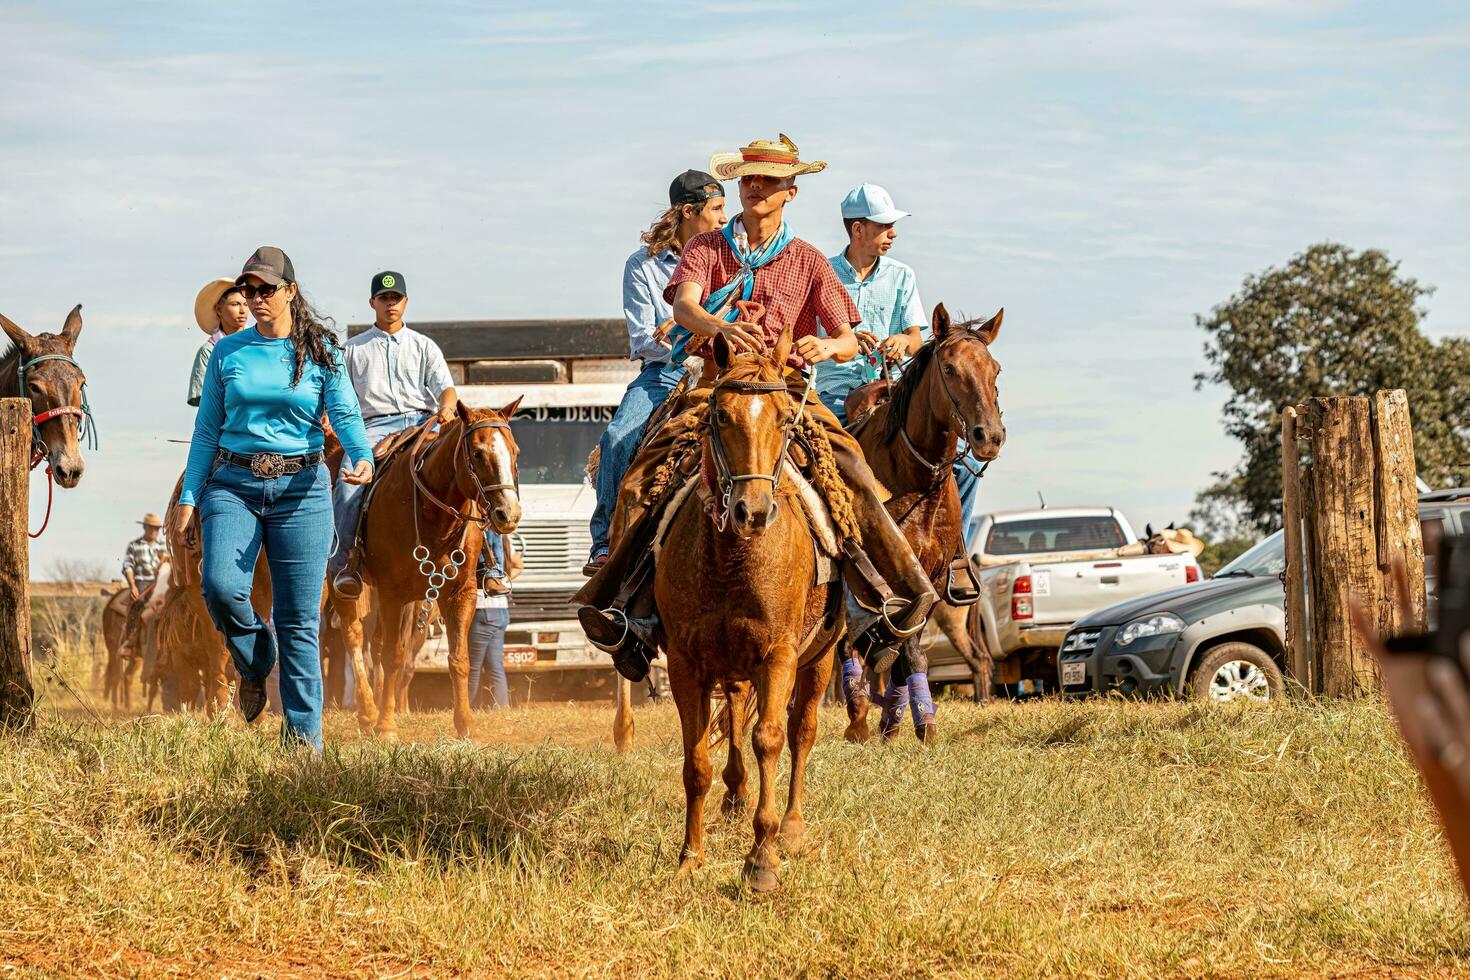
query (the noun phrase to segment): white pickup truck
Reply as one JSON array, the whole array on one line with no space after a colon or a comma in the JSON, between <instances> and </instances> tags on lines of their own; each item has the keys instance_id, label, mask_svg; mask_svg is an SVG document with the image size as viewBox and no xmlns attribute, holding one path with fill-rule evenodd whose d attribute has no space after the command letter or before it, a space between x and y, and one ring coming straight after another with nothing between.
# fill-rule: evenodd
<instances>
[{"instance_id":1,"label":"white pickup truck","mask_svg":"<svg viewBox=\"0 0 1470 980\"><path fill-rule=\"evenodd\" d=\"M968 625L973 634L981 630L995 663L996 684L1036 682L1038 687L1055 686L1057 649L1072 623L1088 613L1130 598L1202 580L1201 571L1192 554L1140 554L1136 535L1122 514L1110 507L1077 507L991 513L982 518L975 534L972 561L980 574L981 598L970 610ZM931 684L968 683L972 677L962 658L944 636L931 628L932 644L928 650Z\"/></svg>"}]
</instances>

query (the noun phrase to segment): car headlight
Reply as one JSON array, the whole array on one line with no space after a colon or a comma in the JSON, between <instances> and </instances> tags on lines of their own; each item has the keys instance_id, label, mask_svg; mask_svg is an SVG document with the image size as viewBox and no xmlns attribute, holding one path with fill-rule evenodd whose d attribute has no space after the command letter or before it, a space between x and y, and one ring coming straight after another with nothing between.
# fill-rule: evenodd
<instances>
[{"instance_id":1,"label":"car headlight","mask_svg":"<svg viewBox=\"0 0 1470 980\"><path fill-rule=\"evenodd\" d=\"M1128 623L1118 632L1113 645L1117 647L1125 647L1142 637L1181 632L1186 626L1178 616L1168 613L1153 615Z\"/></svg>"}]
</instances>

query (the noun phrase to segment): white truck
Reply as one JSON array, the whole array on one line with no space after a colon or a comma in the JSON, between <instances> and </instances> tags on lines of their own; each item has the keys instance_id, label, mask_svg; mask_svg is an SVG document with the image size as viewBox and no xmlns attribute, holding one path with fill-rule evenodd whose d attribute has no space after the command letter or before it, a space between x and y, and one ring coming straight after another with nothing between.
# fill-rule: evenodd
<instances>
[{"instance_id":1,"label":"white truck","mask_svg":"<svg viewBox=\"0 0 1470 980\"><path fill-rule=\"evenodd\" d=\"M1137 537L1122 514L1112 507L1073 507L991 513L979 520L971 558L980 576L981 598L970 610L967 623L972 635L981 632L995 662L995 682L999 685L1023 685L1023 689L1045 690L1056 685L1056 652L1072 623L1088 613L1130 598L1202 580L1199 565L1191 554L1127 554L1138 550ZM931 627L927 638L931 684L970 683L969 667L941 632Z\"/></svg>"},{"instance_id":2,"label":"white truck","mask_svg":"<svg viewBox=\"0 0 1470 980\"><path fill-rule=\"evenodd\" d=\"M590 547L589 523L596 499L585 466L638 367L627 359L627 339L622 319L431 322L410 324L436 341L444 352L462 401L475 408L501 408L518 398L522 399L512 427L519 447L522 519L513 539L526 564L513 585L504 661L514 700L610 692L614 674L609 656L589 644L581 630L569 598L586 580L582 572ZM413 689L415 698L438 704L447 694L448 646L442 632L429 637L415 656Z\"/></svg>"}]
</instances>

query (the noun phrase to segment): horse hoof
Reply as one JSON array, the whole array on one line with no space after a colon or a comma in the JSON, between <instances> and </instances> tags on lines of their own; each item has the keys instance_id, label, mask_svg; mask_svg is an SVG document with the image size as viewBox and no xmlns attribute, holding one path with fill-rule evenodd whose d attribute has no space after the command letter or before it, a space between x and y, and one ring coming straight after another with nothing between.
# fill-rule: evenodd
<instances>
[{"instance_id":1,"label":"horse hoof","mask_svg":"<svg viewBox=\"0 0 1470 980\"><path fill-rule=\"evenodd\" d=\"M851 743L861 744L867 742L870 738L870 732L866 722L861 722L855 721L850 723L844 733L845 740Z\"/></svg>"},{"instance_id":2,"label":"horse hoof","mask_svg":"<svg viewBox=\"0 0 1470 980\"><path fill-rule=\"evenodd\" d=\"M782 825L777 840L783 854L790 856L800 856L808 850L805 824Z\"/></svg>"},{"instance_id":3,"label":"horse hoof","mask_svg":"<svg viewBox=\"0 0 1470 980\"><path fill-rule=\"evenodd\" d=\"M689 879L702 865L702 855L686 855L681 860L678 868L677 875L680 879Z\"/></svg>"},{"instance_id":4,"label":"horse hoof","mask_svg":"<svg viewBox=\"0 0 1470 980\"><path fill-rule=\"evenodd\" d=\"M391 743L395 743L399 741L399 735L396 729L386 729L377 731L377 736L380 741Z\"/></svg>"},{"instance_id":5,"label":"horse hoof","mask_svg":"<svg viewBox=\"0 0 1470 980\"><path fill-rule=\"evenodd\" d=\"M749 804L749 797L744 795L733 797L727 793L721 804L721 815L726 819L737 819L742 817L748 812Z\"/></svg>"},{"instance_id":6,"label":"horse hoof","mask_svg":"<svg viewBox=\"0 0 1470 980\"><path fill-rule=\"evenodd\" d=\"M757 867L747 860L743 875L745 884L753 894L768 894L777 890L780 884L778 872L775 868Z\"/></svg>"}]
</instances>

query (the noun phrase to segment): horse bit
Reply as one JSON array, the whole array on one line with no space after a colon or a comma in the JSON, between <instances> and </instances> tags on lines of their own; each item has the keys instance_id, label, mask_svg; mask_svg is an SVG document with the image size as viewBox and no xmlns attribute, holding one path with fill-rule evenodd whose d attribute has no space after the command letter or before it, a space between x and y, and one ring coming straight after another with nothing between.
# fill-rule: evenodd
<instances>
[{"instance_id":1,"label":"horse bit","mask_svg":"<svg viewBox=\"0 0 1470 980\"><path fill-rule=\"evenodd\" d=\"M447 583L457 578L468 557L464 549L470 523L493 526L493 521L474 513L464 514L438 499L422 482L419 472L423 459L410 457L410 465L416 499L420 490L428 500L447 513L457 522L465 523L460 545L452 550L443 566L434 564L428 548L422 544L419 527L417 498L412 509L414 518L415 546L411 555L428 582L424 598L420 606L417 621L419 629L426 625L429 612ZM489 512L488 494L498 490L511 490L519 494L518 471L510 483L483 484L469 457L469 437L473 432L483 429L502 429L510 433L510 423L499 420L487 420L467 425L460 438L460 444L466 467L476 488L475 506L482 511Z\"/></svg>"},{"instance_id":2,"label":"horse bit","mask_svg":"<svg viewBox=\"0 0 1470 980\"><path fill-rule=\"evenodd\" d=\"M716 382L709 396L706 422L710 437L711 454L715 467L720 502L717 526L721 532L728 528L730 502L736 483L767 480L771 483L773 493L778 485L793 437L801 421L815 382L815 371L808 371L806 388L796 412L788 422L784 423L782 441L772 473L732 474L728 458L721 439L716 396L722 390L742 394L763 394L790 391L788 384L781 380L768 382L741 380Z\"/></svg>"},{"instance_id":3,"label":"horse bit","mask_svg":"<svg viewBox=\"0 0 1470 980\"><path fill-rule=\"evenodd\" d=\"M26 374L29 369L42 362L54 360L62 361L75 367L82 375L81 406L62 405L34 414L32 421L32 456L30 468L34 469L47 454L47 448L38 428L44 423L58 417L73 416L79 418L79 435L87 440L87 449L96 450L98 445L95 419L87 399L85 373L80 364L67 354L45 354L18 363L18 384L20 397L29 397L26 392Z\"/></svg>"}]
</instances>

